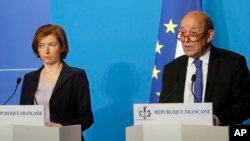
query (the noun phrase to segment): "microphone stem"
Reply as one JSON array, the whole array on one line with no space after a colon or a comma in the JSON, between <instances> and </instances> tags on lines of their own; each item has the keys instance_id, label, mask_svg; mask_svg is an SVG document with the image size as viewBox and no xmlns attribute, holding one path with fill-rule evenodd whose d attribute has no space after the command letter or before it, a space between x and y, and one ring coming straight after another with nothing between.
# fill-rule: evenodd
<instances>
[{"instance_id":1,"label":"microphone stem","mask_svg":"<svg viewBox=\"0 0 250 141\"><path fill-rule=\"evenodd\" d=\"M14 96L17 89L21 81L21 78L19 77L16 82L16 86L14 91L13 94L1 105L6 105L13 96Z\"/></svg>"},{"instance_id":2,"label":"microphone stem","mask_svg":"<svg viewBox=\"0 0 250 141\"><path fill-rule=\"evenodd\" d=\"M15 89L13 93L2 105L6 105L9 101L14 95L17 89L19 84L16 84L16 85Z\"/></svg>"}]
</instances>

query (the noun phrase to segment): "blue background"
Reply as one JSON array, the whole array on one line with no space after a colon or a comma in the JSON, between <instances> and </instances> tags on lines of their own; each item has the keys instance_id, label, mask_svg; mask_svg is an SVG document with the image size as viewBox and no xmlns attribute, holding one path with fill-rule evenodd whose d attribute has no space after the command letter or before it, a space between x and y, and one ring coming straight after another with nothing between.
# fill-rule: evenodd
<instances>
[{"instance_id":1,"label":"blue background","mask_svg":"<svg viewBox=\"0 0 250 141\"><path fill-rule=\"evenodd\" d=\"M105 1L97 0L23 0L0 0L0 7L0 103L4 102L14 89L17 77L23 77L24 74L41 66L41 62L36 57L32 51L31 44L34 32L37 28L46 23L59 24L63 26L67 34L70 47L70 51L66 60L68 64L85 69L89 78L93 110L96 121L93 126L84 133L87 141L125 141L125 127L133 125L133 118L132 109L133 103L147 103L149 100L156 41L157 39L162 4L162 0L107 0ZM203 0L202 6L204 11L210 15L214 21L215 25L215 34L214 44L220 47L228 49L243 54L246 58L250 67L250 59L249 55L250 49L248 46L250 44L248 27L250 23L248 16L250 12L250 1L246 0L237 1L233 0ZM17 93L8 104L18 104L20 93L20 86Z\"/></svg>"}]
</instances>

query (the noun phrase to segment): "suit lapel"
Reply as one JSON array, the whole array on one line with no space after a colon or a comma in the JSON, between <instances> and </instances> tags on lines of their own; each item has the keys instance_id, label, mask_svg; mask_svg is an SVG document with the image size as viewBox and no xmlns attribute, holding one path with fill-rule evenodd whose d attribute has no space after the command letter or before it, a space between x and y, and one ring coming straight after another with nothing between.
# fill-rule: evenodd
<instances>
[{"instance_id":1,"label":"suit lapel","mask_svg":"<svg viewBox=\"0 0 250 141\"><path fill-rule=\"evenodd\" d=\"M57 81L54 90L53 88L52 96L56 93L65 82L69 77L70 75L70 67L65 63L63 63L63 67L61 72Z\"/></svg>"},{"instance_id":2,"label":"suit lapel","mask_svg":"<svg viewBox=\"0 0 250 141\"><path fill-rule=\"evenodd\" d=\"M41 71L43 67L42 66L39 70L35 71L34 75L32 76L31 81L33 83L30 83L30 88L29 86L31 94L29 95L31 96L30 99L32 104L34 104L34 99L36 91L38 87L38 84L40 76Z\"/></svg>"},{"instance_id":3,"label":"suit lapel","mask_svg":"<svg viewBox=\"0 0 250 141\"><path fill-rule=\"evenodd\" d=\"M183 103L184 101L184 93L185 83L187 68L188 61L188 57L187 56L183 56L185 57L181 60L181 62L178 67L181 67L179 68L179 72L180 78L179 76L180 81L179 79L178 93L177 93L179 98L177 99L180 99Z\"/></svg>"},{"instance_id":4,"label":"suit lapel","mask_svg":"<svg viewBox=\"0 0 250 141\"><path fill-rule=\"evenodd\" d=\"M211 50L209 61L208 69L207 80L206 87L205 98L205 102L209 102L211 101L214 88L214 85L216 81L216 75L218 71L219 61L219 56L217 52L217 49L213 46L212 45Z\"/></svg>"}]
</instances>

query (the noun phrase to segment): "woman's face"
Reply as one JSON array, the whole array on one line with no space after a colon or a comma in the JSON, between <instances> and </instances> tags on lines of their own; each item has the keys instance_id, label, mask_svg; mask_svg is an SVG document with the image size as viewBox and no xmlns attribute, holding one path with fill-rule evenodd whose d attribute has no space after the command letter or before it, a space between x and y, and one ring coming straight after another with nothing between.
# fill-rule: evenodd
<instances>
[{"instance_id":1,"label":"woman's face","mask_svg":"<svg viewBox=\"0 0 250 141\"><path fill-rule=\"evenodd\" d=\"M51 35L46 36L43 38L41 40L38 44L37 49L38 47L38 53L40 58L44 64L52 65L56 63L61 61L61 54L63 51L62 47L60 47L60 43L59 42L55 36L51 34Z\"/></svg>"}]
</instances>

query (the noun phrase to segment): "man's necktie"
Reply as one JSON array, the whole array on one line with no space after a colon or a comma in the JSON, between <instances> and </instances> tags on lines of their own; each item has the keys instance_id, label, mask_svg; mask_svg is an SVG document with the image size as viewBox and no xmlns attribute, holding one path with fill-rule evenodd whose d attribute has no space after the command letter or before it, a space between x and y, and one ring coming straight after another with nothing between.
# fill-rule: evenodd
<instances>
[{"instance_id":1,"label":"man's necktie","mask_svg":"<svg viewBox=\"0 0 250 141\"><path fill-rule=\"evenodd\" d=\"M202 102L202 86L203 88L202 81L202 61L199 59L195 59L194 62L196 69L195 73L196 77L194 84L194 93L195 97L194 102L197 103ZM197 97L197 101L196 99Z\"/></svg>"}]
</instances>

